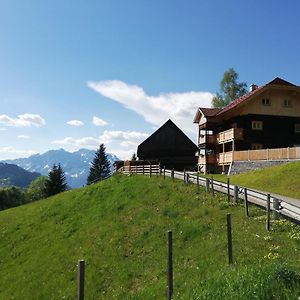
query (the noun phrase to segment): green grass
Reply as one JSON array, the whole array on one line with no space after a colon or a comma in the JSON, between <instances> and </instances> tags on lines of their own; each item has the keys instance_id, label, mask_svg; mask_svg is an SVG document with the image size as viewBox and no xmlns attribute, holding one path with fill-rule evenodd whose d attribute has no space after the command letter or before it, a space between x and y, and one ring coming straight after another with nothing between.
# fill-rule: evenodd
<instances>
[{"instance_id":1,"label":"green grass","mask_svg":"<svg viewBox=\"0 0 300 300\"><path fill-rule=\"evenodd\" d=\"M230 176L231 183L237 185L244 186L268 192L272 193L279 194L298 199L300 199L300 161L298 161L267 168L266 168L245 173L241 174L235 175ZM216 175L218 174L212 176L217 180L225 182L227 177L226 175Z\"/></svg>"},{"instance_id":2,"label":"green grass","mask_svg":"<svg viewBox=\"0 0 300 300\"><path fill-rule=\"evenodd\" d=\"M251 218L244 217L243 207L228 205L224 196L218 194L213 198L201 189L200 194L196 194L196 186L185 186L182 182L156 177L128 176L115 176L105 181L82 189L69 191L48 199L0 212L0 237L1 241L0 254L0 299L76 299L77 259L86 259L86 299L165 299L166 243L166 230L173 229L174 243L174 299L296 299L300 294L299 266L300 250L300 232L298 227L286 221L272 222L272 232L265 232L264 212L258 208L250 207ZM227 266L226 232L226 215L232 213L234 266Z\"/></svg>"}]
</instances>

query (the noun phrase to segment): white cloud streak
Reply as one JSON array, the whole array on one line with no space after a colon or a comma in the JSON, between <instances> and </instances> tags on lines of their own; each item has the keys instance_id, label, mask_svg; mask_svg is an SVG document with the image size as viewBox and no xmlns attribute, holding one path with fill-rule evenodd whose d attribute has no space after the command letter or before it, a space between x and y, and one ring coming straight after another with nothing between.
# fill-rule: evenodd
<instances>
[{"instance_id":1,"label":"white cloud streak","mask_svg":"<svg viewBox=\"0 0 300 300\"><path fill-rule=\"evenodd\" d=\"M187 132L196 134L197 129L194 123L193 125L193 119L197 109L200 106L207 107L211 107L211 101L214 95L209 92L199 92L191 91L183 93L172 93L160 94L157 96L148 96L143 89L136 85L130 85L124 82L117 80L112 80L110 81L91 81L87 82L87 86L101 95L112 100L122 104L125 107L133 111L142 116L149 123L156 126L160 126L170 118L183 130Z\"/></svg>"},{"instance_id":2,"label":"white cloud streak","mask_svg":"<svg viewBox=\"0 0 300 300\"><path fill-rule=\"evenodd\" d=\"M41 116L37 114L32 114L27 113L20 115L16 118L13 118L3 114L4 115L0 115L0 124L2 124L6 126L17 127L29 127L33 126L38 127L42 126L46 124L46 122Z\"/></svg>"},{"instance_id":3,"label":"white cloud streak","mask_svg":"<svg viewBox=\"0 0 300 300\"><path fill-rule=\"evenodd\" d=\"M96 126L104 126L108 124L109 123L104 120L98 117L94 116L93 119L93 124Z\"/></svg>"},{"instance_id":4,"label":"white cloud streak","mask_svg":"<svg viewBox=\"0 0 300 300\"><path fill-rule=\"evenodd\" d=\"M85 125L84 124L82 121L78 120L72 120L65 122L69 125L77 127Z\"/></svg>"},{"instance_id":5,"label":"white cloud streak","mask_svg":"<svg viewBox=\"0 0 300 300\"><path fill-rule=\"evenodd\" d=\"M12 147L0 147L0 158L1 160L10 159L14 159L22 157L27 157L29 156L37 153L37 151L29 150L22 150L16 149Z\"/></svg>"},{"instance_id":6,"label":"white cloud streak","mask_svg":"<svg viewBox=\"0 0 300 300\"><path fill-rule=\"evenodd\" d=\"M26 135L18 135L17 138L24 139L30 139L30 136Z\"/></svg>"}]
</instances>

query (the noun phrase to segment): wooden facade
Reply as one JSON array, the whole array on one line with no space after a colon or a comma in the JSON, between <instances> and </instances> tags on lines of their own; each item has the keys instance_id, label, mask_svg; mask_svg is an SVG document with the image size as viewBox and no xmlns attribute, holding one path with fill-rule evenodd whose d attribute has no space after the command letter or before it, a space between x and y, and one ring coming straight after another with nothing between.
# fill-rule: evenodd
<instances>
[{"instance_id":1,"label":"wooden facade","mask_svg":"<svg viewBox=\"0 0 300 300\"><path fill-rule=\"evenodd\" d=\"M236 154L242 151L256 151L266 149L295 148L300 146L300 87L278 78L274 78L276 79L261 87L254 86L252 90L247 94L241 97L222 109L199 108L193 121L199 125L199 156L198 163L199 169L205 172L215 172L220 171L220 167L224 171L224 166L228 165L242 155ZM284 157L277 156L273 159L284 159ZM251 157L255 160L254 152Z\"/></svg>"},{"instance_id":2,"label":"wooden facade","mask_svg":"<svg viewBox=\"0 0 300 300\"><path fill-rule=\"evenodd\" d=\"M181 170L185 169L194 170L197 164L197 158L196 154L198 147L183 133L181 129L176 126L171 120L169 120L159 128L154 133L138 146L137 155L139 159L145 161L150 160L154 160L159 161L161 166L164 166L169 169Z\"/></svg>"}]
</instances>

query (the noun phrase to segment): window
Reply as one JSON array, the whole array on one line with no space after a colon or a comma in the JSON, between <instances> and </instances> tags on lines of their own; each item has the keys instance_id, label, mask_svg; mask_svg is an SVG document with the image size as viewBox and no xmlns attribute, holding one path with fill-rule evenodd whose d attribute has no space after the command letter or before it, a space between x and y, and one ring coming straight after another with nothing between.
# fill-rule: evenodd
<instances>
[{"instance_id":1,"label":"window","mask_svg":"<svg viewBox=\"0 0 300 300\"><path fill-rule=\"evenodd\" d=\"M271 104L271 102L269 98L263 98L262 100L262 104L265 106L270 106Z\"/></svg>"},{"instance_id":2,"label":"window","mask_svg":"<svg viewBox=\"0 0 300 300\"><path fill-rule=\"evenodd\" d=\"M254 150L258 150L262 149L262 144L251 144L251 149Z\"/></svg>"},{"instance_id":3,"label":"window","mask_svg":"<svg viewBox=\"0 0 300 300\"><path fill-rule=\"evenodd\" d=\"M295 133L300 133L300 123L296 124L295 123L294 131L295 129Z\"/></svg>"},{"instance_id":4,"label":"window","mask_svg":"<svg viewBox=\"0 0 300 300\"><path fill-rule=\"evenodd\" d=\"M252 121L252 130L262 130L263 128L263 122L261 121Z\"/></svg>"},{"instance_id":5,"label":"window","mask_svg":"<svg viewBox=\"0 0 300 300\"><path fill-rule=\"evenodd\" d=\"M286 107L292 107L292 100L290 99L284 99L283 106Z\"/></svg>"}]
</instances>

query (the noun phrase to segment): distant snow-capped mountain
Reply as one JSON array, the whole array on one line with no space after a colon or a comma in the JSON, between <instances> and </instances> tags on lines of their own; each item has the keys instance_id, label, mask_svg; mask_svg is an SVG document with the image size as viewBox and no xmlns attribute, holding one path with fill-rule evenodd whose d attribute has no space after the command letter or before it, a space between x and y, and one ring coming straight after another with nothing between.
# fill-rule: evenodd
<instances>
[{"instance_id":1,"label":"distant snow-capped mountain","mask_svg":"<svg viewBox=\"0 0 300 300\"><path fill-rule=\"evenodd\" d=\"M62 149L57 150L51 150L45 153L41 154L36 154L31 156L27 158L22 158L11 160L6 160L2 162L15 164L23 168L28 171L41 173L43 175L48 175L49 170L51 169L54 164L58 164L60 163L65 173L68 185L72 188L80 187L86 184L88 174L90 169L91 163L95 156L95 150L81 149L75 152L69 152ZM112 164L118 159L115 155L107 153L107 156L112 166Z\"/></svg>"}]
</instances>

